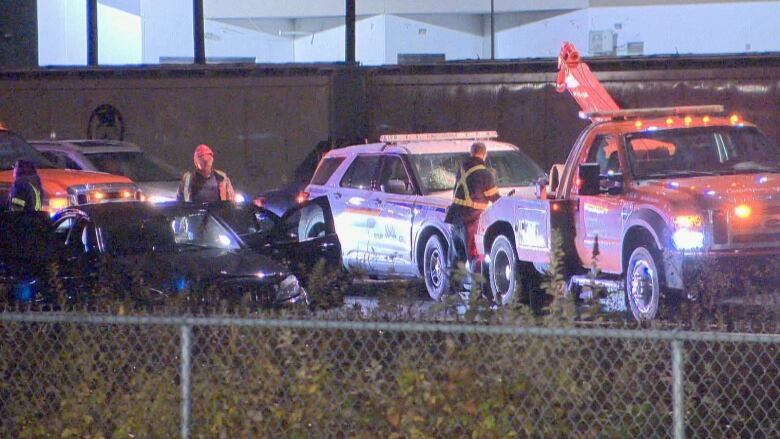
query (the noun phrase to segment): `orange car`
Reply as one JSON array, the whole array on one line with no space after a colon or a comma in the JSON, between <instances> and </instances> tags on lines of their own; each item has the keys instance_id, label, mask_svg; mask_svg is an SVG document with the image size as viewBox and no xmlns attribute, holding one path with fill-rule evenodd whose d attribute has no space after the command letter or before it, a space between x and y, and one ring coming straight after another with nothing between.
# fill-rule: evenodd
<instances>
[{"instance_id":1,"label":"orange car","mask_svg":"<svg viewBox=\"0 0 780 439\"><path fill-rule=\"evenodd\" d=\"M24 138L17 134L0 126L0 202L5 207L7 192L13 181L13 168L17 159L25 158L34 162L37 167L43 190L43 209L52 213L68 206L99 202L136 200L142 198L142 193L136 184L126 177L103 173L78 171L58 169L36 150L27 143Z\"/></svg>"}]
</instances>

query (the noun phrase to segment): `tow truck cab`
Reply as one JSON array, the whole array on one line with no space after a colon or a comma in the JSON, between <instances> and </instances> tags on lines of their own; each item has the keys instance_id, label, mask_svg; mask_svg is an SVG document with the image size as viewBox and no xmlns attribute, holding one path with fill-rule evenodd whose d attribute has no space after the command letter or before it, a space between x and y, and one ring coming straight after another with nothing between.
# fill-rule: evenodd
<instances>
[{"instance_id":1,"label":"tow truck cab","mask_svg":"<svg viewBox=\"0 0 780 439\"><path fill-rule=\"evenodd\" d=\"M553 230L563 238L562 250L573 266L574 282L582 281L576 275L596 265L602 271L600 282L625 286L631 311L638 320L655 318L661 289L682 290L685 286L684 265L693 258L773 254L780 250L780 152L758 128L734 115L728 117L716 116L724 109L720 106L700 106L614 111L583 114L595 121L581 133L565 164L553 166L545 195L534 199L504 197L484 214L479 225L477 241L491 263L491 287L495 295L510 294L524 263L543 271L551 259Z\"/></svg>"},{"instance_id":2,"label":"tow truck cab","mask_svg":"<svg viewBox=\"0 0 780 439\"><path fill-rule=\"evenodd\" d=\"M19 135L0 126L0 200L3 210L6 206L7 193L13 181L13 168L17 159L24 158L33 161L36 165L42 185L43 209L52 213L69 206L90 203L141 199L142 194L138 186L126 177L103 173L78 171L58 169L37 151L33 148Z\"/></svg>"}]
</instances>

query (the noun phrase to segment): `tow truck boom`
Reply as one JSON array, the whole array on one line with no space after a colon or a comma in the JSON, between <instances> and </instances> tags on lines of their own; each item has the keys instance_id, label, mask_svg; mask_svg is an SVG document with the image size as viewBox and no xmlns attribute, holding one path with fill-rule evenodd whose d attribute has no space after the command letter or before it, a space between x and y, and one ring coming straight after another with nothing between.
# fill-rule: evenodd
<instances>
[{"instance_id":1,"label":"tow truck boom","mask_svg":"<svg viewBox=\"0 0 780 439\"><path fill-rule=\"evenodd\" d=\"M561 93L568 90L580 107L583 113L588 114L615 111L621 109L592 72L587 64L581 60L579 52L571 42L564 42L558 58L558 73L555 90ZM589 118L594 122L608 119L595 114Z\"/></svg>"}]
</instances>

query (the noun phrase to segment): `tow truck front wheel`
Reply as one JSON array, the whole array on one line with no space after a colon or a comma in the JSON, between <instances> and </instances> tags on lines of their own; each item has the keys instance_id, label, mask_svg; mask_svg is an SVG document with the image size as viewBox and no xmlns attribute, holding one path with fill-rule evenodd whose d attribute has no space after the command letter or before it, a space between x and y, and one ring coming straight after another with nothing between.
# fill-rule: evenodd
<instances>
[{"instance_id":1,"label":"tow truck front wheel","mask_svg":"<svg viewBox=\"0 0 780 439\"><path fill-rule=\"evenodd\" d=\"M661 293L659 269L651 249L641 246L632 251L627 267L625 283L626 301L629 309L635 319L641 321L654 319L658 313Z\"/></svg>"},{"instance_id":2,"label":"tow truck front wheel","mask_svg":"<svg viewBox=\"0 0 780 439\"><path fill-rule=\"evenodd\" d=\"M503 235L501 235L496 238L491 247L490 252L490 262L489 277L491 292L496 303L500 305L506 305L512 301L518 285L518 267L517 258L512 244L508 238Z\"/></svg>"},{"instance_id":3,"label":"tow truck front wheel","mask_svg":"<svg viewBox=\"0 0 780 439\"><path fill-rule=\"evenodd\" d=\"M450 291L450 282L448 268L448 260L446 250L441 238L437 235L432 235L426 243L423 256L423 272L426 288L431 299L438 301Z\"/></svg>"}]
</instances>

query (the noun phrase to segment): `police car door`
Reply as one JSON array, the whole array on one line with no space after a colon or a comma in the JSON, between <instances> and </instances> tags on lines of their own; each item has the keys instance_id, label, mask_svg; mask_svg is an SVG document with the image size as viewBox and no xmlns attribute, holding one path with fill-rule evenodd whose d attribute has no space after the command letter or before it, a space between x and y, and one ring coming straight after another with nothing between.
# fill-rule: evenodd
<instances>
[{"instance_id":1,"label":"police car door","mask_svg":"<svg viewBox=\"0 0 780 439\"><path fill-rule=\"evenodd\" d=\"M344 265L349 268L357 268L373 273L372 257L368 243L369 231L376 227L378 217L380 213L379 207L369 201L375 185L381 156L377 154L365 154L356 156L345 172L339 183L338 187L334 188L327 194L333 213L336 231L338 235L342 250L342 257Z\"/></svg>"},{"instance_id":2,"label":"police car door","mask_svg":"<svg viewBox=\"0 0 780 439\"><path fill-rule=\"evenodd\" d=\"M376 227L372 228L369 233L369 242L377 269L383 274L390 276L398 275L403 276L413 275L417 272L412 264L412 248L411 240L414 205L417 195L410 176L409 169L401 155L384 155L379 175L377 191L372 193L370 203L380 209Z\"/></svg>"}]
</instances>

